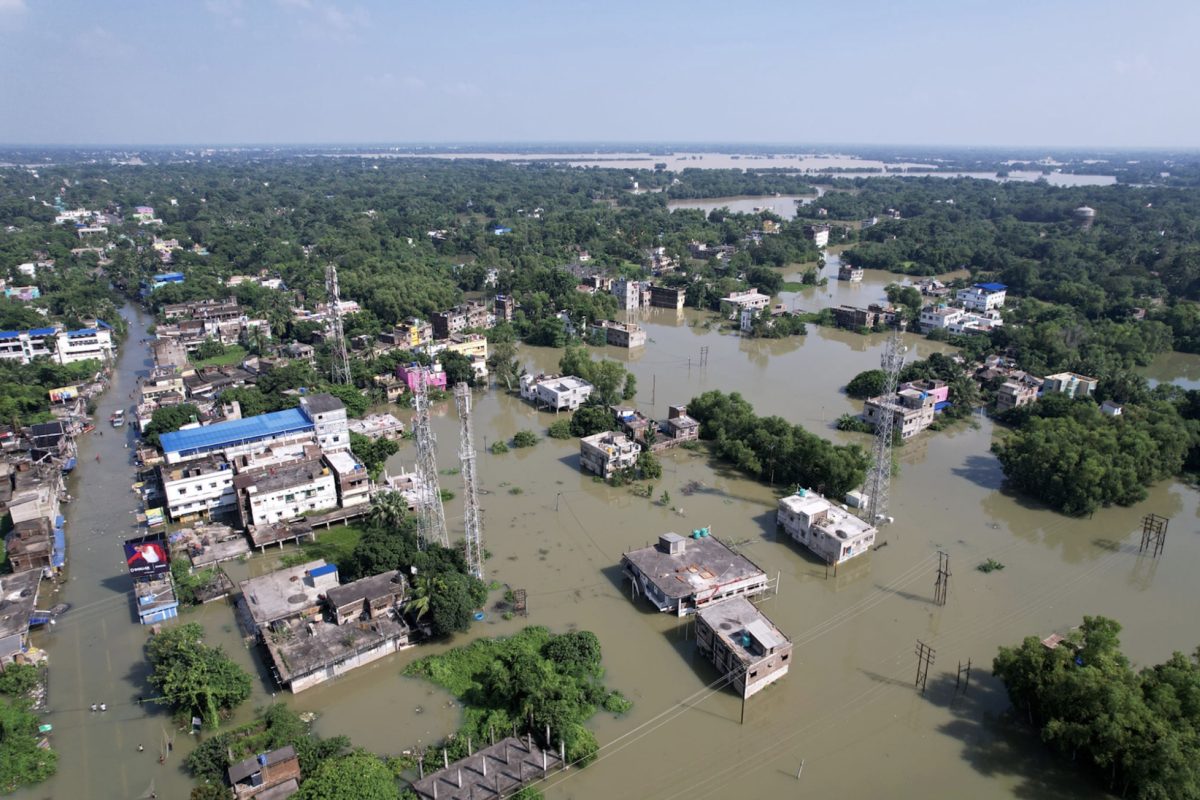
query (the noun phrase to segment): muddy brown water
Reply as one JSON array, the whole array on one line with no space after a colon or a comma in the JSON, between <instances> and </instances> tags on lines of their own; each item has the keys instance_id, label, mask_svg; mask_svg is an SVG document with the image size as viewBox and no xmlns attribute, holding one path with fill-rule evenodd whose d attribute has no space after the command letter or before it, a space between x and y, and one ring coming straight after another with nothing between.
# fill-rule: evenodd
<instances>
[{"instance_id":1,"label":"muddy brown water","mask_svg":"<svg viewBox=\"0 0 1200 800\"><path fill-rule=\"evenodd\" d=\"M1043 749L1034 735L1010 718L1003 690L988 674L997 646L1070 628L1085 614L1106 614L1123 622L1125 651L1141 665L1200 644L1192 578L1200 564L1196 493L1180 484L1162 483L1135 507L1104 509L1089 519L1068 519L1005 492L999 466L988 450L994 431L986 418L923 437L900 448L885 548L843 566L835 576L775 531L774 490L687 450L667 455L653 494L670 491L672 509L594 481L578 471L578 442L543 439L537 446L494 457L485 446L527 428L543 433L554 417L499 391L476 394L488 578L529 591L529 618L506 621L490 607L485 621L451 642L407 650L297 696L274 698L320 714L316 729L324 735L345 734L371 751L393 754L452 732L459 713L443 692L399 674L412 659L483 636L504 635L526 624L594 630L603 644L607 680L636 703L625 718L599 713L591 723L603 747L597 764L552 776L545 788L548 798L658 798L793 795L812 797L1094 797L1098 790ZM76 606L54 629L34 636L51 653L50 714L61 765L54 779L16 794L23 798L185 798L191 784L179 764L195 741L179 732L167 764L157 764L159 746L174 730L167 714L135 703L149 695L142 656L147 629L136 624L117 540L134 531L133 475L122 436L108 430L103 437L84 437L67 514L70 578L59 598ZM638 406L655 416L707 389L740 390L762 414L777 414L838 441L868 441L831 428L838 415L859 407L838 391L855 373L877 365L884 338L823 329L784 341L749 340L710 324L711 314L687 310L645 314L650 343L640 352L602 348L638 375ZM741 702L730 692L705 689L719 676L695 654L687 623L632 602L616 568L621 552L671 530L683 533L708 524L779 580L778 591L762 608L797 645L790 675L747 703L745 724L739 724ZM247 719L273 692L258 654L242 646L229 605L217 602L186 614L255 674L255 694L232 722ZM149 357L139 342L149 318L127 308L133 329L111 389L100 401L98 420L124 405ZM1164 558L1139 559L1134 528L1148 511L1172 518ZM458 424L451 404L440 404L434 422L442 469L456 466ZM937 548L950 553L953 575L946 607L931 604ZM913 690L916 639L937 650L925 696ZM228 566L234 581L274 567L280 552ZM522 357L530 369L553 370L560 351L523 347ZM966 695L953 692L956 667L970 659L974 667ZM452 536L461 535L462 505L457 498L446 508ZM913 356L922 357L945 346L910 337ZM394 472L414 460L407 442L389 465ZM987 576L974 568L991 556L1007 566ZM882 293L883 280L837 292ZM462 496L458 476L442 476L442 486ZM108 702L107 714L89 713L91 702ZM685 496L681 488L695 480L704 490Z\"/></svg>"}]
</instances>

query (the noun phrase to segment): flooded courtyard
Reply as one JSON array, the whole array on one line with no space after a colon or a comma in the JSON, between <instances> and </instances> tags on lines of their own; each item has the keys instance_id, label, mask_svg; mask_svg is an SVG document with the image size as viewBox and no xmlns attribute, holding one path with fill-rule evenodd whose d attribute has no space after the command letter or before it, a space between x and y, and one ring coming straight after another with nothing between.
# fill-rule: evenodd
<instances>
[{"instance_id":1,"label":"flooded courtyard","mask_svg":"<svg viewBox=\"0 0 1200 800\"><path fill-rule=\"evenodd\" d=\"M633 711L621 719L602 712L592 721L602 748L596 764L552 776L542 787L548 798L693 798L783 794L810 797L1095 797L1097 789L1041 747L1035 734L1009 718L1004 688L989 676L997 646L1072 627L1087 613L1111 616L1123 623L1125 652L1138 664L1154 663L1200 644L1191 578L1200 566L1196 492L1163 482L1135 507L1104 509L1088 520L1063 517L1005 491L1000 466L988 450L995 432L989 419L979 417L899 447L885 547L832 571L775 531L774 510L778 492L689 450L668 451L653 494L671 493L665 506L580 473L578 443L544 438L535 447L493 456L486 445L528 428L542 435L554 417L494 389L477 393L475 407L488 579L528 591L529 617L505 621L494 609L464 637L399 653L296 696L275 696L301 710L317 710L319 734L345 734L372 752L392 754L442 738L456 727L458 712L444 692L399 674L415 658L483 636L506 635L527 624L594 630L603 645L607 682L635 701ZM136 701L151 696L141 651L149 630L136 624L118 539L134 533L133 471L122 435L108 431L80 441L80 467L70 481L68 582L56 600L75 605L57 626L34 637L50 654L50 714L60 766L55 779L16 795L25 798L185 798L192 784L180 765L195 740L175 731L168 714ZM776 414L836 441L870 444L866 436L835 431L836 417L862 408L840 391L857 372L877 366L885 337L811 327L808 336L779 340L749 340L727 330L708 312L655 310L640 318L651 340L640 353L602 347L597 353L623 361L638 378L637 407L656 418L707 389L742 392L760 414ZM695 653L690 624L631 601L617 565L624 550L706 525L778 580L778 592L761 607L796 644L790 675L747 703L745 725L738 696L710 687L720 676ZM217 602L185 614L256 675L255 695L232 722L248 719L275 691L257 653L243 647L229 604ZM110 391L99 401L98 419L123 406L148 360L142 340L149 318L127 308L132 328ZM878 301L896 276L869 273L864 283L808 287L783 299L804 309ZM1157 562L1138 557L1136 527L1150 511L1172 519L1165 554ZM451 402L434 407L440 468L457 467L458 422ZM925 695L913 690L918 638L937 651ZM947 605L932 604L938 549L950 554L952 573ZM234 582L274 567L278 550L226 567ZM554 370L562 351L524 346L520 354L529 371ZM1195 361L1155 364L1155 380L1196 379ZM924 357L947 346L910 335L910 357ZM414 462L413 445L406 441L388 466L394 472ZM446 506L452 536L461 535L462 509L458 498ZM971 661L969 689L955 693L957 667ZM1006 564L1004 570L985 575L974 568L989 557ZM461 496L460 478L446 474L441 485ZM157 763L161 744L175 737L166 765ZM88 704L104 701L110 711L93 715ZM837 274L832 258L822 274Z\"/></svg>"}]
</instances>

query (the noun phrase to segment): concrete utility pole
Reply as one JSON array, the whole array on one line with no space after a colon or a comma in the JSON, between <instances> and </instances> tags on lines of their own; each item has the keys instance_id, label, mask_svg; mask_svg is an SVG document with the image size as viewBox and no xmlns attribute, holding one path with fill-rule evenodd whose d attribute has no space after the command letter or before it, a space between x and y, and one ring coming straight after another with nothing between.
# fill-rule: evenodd
<instances>
[{"instance_id":1,"label":"concrete utility pole","mask_svg":"<svg viewBox=\"0 0 1200 800\"><path fill-rule=\"evenodd\" d=\"M1165 546L1165 539L1169 523L1169 519L1156 514L1152 513L1142 517L1142 537L1139 554L1149 553L1153 558L1158 558L1162 553Z\"/></svg>"},{"instance_id":2,"label":"concrete utility pole","mask_svg":"<svg viewBox=\"0 0 1200 800\"><path fill-rule=\"evenodd\" d=\"M475 577L483 579L482 523L478 501L476 482L476 456L473 441L473 432L470 387L465 383L458 383L454 390L457 409L461 424L459 457L465 493L464 502L465 555L468 568Z\"/></svg>"},{"instance_id":3,"label":"concrete utility pole","mask_svg":"<svg viewBox=\"0 0 1200 800\"><path fill-rule=\"evenodd\" d=\"M918 639L916 652L918 660L915 686L919 686L923 695L925 692L929 668L934 661L935 651Z\"/></svg>"},{"instance_id":4,"label":"concrete utility pole","mask_svg":"<svg viewBox=\"0 0 1200 800\"><path fill-rule=\"evenodd\" d=\"M934 601L936 605L943 606L946 604L949 582L951 574L949 564L949 555L945 552L938 550L939 564L935 584L935 588Z\"/></svg>"}]
</instances>

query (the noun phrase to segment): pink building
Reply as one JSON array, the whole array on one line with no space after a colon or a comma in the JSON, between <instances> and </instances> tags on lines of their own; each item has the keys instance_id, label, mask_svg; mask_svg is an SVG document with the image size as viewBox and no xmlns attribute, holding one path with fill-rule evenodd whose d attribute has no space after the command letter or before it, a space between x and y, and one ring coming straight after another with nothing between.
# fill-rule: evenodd
<instances>
[{"instance_id":1,"label":"pink building","mask_svg":"<svg viewBox=\"0 0 1200 800\"><path fill-rule=\"evenodd\" d=\"M899 387L900 390L911 389L924 393L934 400L935 405L947 402L949 398L949 394L950 388L945 382L934 379L928 380L918 380L905 383Z\"/></svg>"},{"instance_id":2,"label":"pink building","mask_svg":"<svg viewBox=\"0 0 1200 800\"><path fill-rule=\"evenodd\" d=\"M431 367L426 367L415 362L405 365L399 365L396 369L396 376L404 382L410 392L416 390L420 378L423 373L427 388L433 388L445 390L447 386L447 376L439 364L435 364Z\"/></svg>"}]
</instances>

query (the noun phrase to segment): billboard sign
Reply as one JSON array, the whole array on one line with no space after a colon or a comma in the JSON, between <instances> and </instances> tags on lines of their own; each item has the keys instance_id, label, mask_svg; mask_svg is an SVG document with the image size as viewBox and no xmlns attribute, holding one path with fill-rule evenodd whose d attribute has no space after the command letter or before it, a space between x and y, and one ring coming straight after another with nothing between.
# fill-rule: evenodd
<instances>
[{"instance_id":1,"label":"billboard sign","mask_svg":"<svg viewBox=\"0 0 1200 800\"><path fill-rule=\"evenodd\" d=\"M78 386L68 386L50 389L48 393L51 402L65 402L79 398L79 393Z\"/></svg>"},{"instance_id":2,"label":"billboard sign","mask_svg":"<svg viewBox=\"0 0 1200 800\"><path fill-rule=\"evenodd\" d=\"M130 574L138 577L159 575L169 571L169 562L166 547L161 538L129 540L124 543L125 556Z\"/></svg>"}]
</instances>

